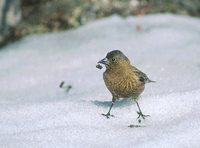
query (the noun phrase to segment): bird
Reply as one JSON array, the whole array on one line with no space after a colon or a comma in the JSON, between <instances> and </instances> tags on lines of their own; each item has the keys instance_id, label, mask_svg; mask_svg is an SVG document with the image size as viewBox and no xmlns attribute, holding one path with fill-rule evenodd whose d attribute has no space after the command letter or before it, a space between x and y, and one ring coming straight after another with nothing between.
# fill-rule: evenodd
<instances>
[{"instance_id":1,"label":"bird","mask_svg":"<svg viewBox=\"0 0 200 148\"><path fill-rule=\"evenodd\" d=\"M138 115L137 119L139 123L141 122L141 118L144 119L150 115L144 115L139 105L138 101L139 95L143 92L145 88L145 84L150 83L155 81L149 79L147 75L132 65L129 59L128 58L122 51L118 50L114 50L107 53L106 57L99 61L98 64L100 64L105 65L106 69L103 74L103 78L106 86L112 95L112 102L110 107L107 113L102 115L107 117L108 120L110 117L114 117L115 116L110 114L111 110L116 101L120 99L131 98L131 100L134 100L136 104L138 109L137 113Z\"/></svg>"}]
</instances>

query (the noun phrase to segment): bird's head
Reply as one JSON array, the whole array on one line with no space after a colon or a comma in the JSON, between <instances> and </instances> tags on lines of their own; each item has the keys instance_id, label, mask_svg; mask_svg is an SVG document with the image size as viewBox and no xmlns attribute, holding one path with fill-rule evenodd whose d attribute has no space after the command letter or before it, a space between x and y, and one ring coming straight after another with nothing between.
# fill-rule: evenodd
<instances>
[{"instance_id":1,"label":"bird's head","mask_svg":"<svg viewBox=\"0 0 200 148\"><path fill-rule=\"evenodd\" d=\"M105 65L107 69L114 68L118 68L123 67L129 65L130 65L130 61L129 60L121 51L117 50L114 50L112 51L108 53L107 53L106 57L98 62L98 63L103 64Z\"/></svg>"}]
</instances>

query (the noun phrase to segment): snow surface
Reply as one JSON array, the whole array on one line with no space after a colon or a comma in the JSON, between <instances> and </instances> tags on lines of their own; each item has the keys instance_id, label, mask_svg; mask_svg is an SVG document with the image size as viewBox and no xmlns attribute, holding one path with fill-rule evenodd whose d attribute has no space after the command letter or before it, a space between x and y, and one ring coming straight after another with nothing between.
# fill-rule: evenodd
<instances>
[{"instance_id":1,"label":"snow surface","mask_svg":"<svg viewBox=\"0 0 200 148\"><path fill-rule=\"evenodd\" d=\"M168 14L153 15L137 17L131 17L124 19L118 16L112 16L89 24L74 30L56 33L29 36L0 50L0 147L7 148L11 147L15 148L48 147L46 148L65 147L100 147L114 147L155 148L200 148L200 78L200 20L196 18L185 17ZM96 62L104 57L107 52L116 49L120 49L129 57L134 65L146 73L152 79L158 82L154 84L148 84L139 101L144 113L152 115L141 124L145 127L135 128L129 128L128 125L137 123L136 105L129 100L119 101L111 111L116 117L109 120L99 114L107 112L111 99L111 95L105 86L102 77L103 70L99 70L95 68ZM67 93L58 87L63 80L68 84L72 84L72 89Z\"/></svg>"}]
</instances>

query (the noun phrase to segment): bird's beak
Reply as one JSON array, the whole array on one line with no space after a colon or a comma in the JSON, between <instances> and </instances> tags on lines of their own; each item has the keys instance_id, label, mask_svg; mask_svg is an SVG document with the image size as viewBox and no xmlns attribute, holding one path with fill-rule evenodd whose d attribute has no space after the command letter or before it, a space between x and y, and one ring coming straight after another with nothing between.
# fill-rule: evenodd
<instances>
[{"instance_id":1,"label":"bird's beak","mask_svg":"<svg viewBox=\"0 0 200 148\"><path fill-rule=\"evenodd\" d=\"M106 65L109 65L109 62L107 58L103 58L105 59L100 60L98 63Z\"/></svg>"}]
</instances>

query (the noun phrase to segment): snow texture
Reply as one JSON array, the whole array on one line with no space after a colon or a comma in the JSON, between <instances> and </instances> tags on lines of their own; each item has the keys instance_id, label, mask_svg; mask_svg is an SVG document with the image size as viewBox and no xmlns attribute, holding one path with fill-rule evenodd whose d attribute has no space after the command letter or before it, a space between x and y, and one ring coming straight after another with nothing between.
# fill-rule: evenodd
<instances>
[{"instance_id":1,"label":"snow texture","mask_svg":"<svg viewBox=\"0 0 200 148\"><path fill-rule=\"evenodd\" d=\"M169 14L158 14L138 17L129 17L125 19L118 16L113 16L97 21L76 29L64 32L36 35L29 36L0 50L0 147L5 148L30 148L34 147L48 148L63 147L67 148L74 147L94 147L159 148L200 148L200 49L200 20L196 18L177 16ZM107 52L116 49L122 50L130 59L134 65L144 72L153 80L157 81L157 83L147 84L146 88L139 101L141 107L144 113L152 115L140 124L145 127L135 128L129 128L128 125L133 124L137 124L137 108L135 104L129 100L124 100L118 101L112 111L115 117L108 120L100 114L107 113L111 100L111 95L106 88L102 78L102 74L105 69L100 70L95 67L96 63L105 56ZM68 84L72 85L72 89L67 94L63 89L59 88L59 83L64 80Z\"/></svg>"}]
</instances>

